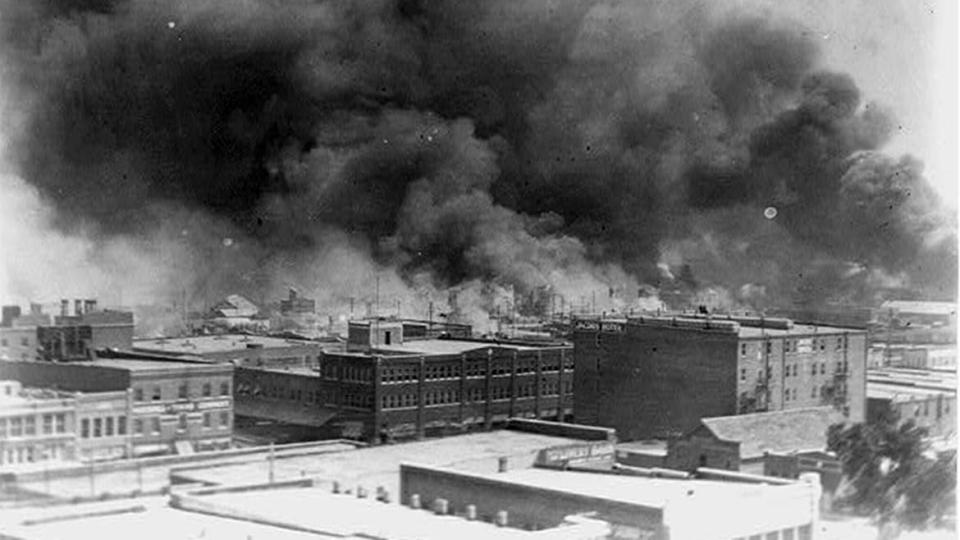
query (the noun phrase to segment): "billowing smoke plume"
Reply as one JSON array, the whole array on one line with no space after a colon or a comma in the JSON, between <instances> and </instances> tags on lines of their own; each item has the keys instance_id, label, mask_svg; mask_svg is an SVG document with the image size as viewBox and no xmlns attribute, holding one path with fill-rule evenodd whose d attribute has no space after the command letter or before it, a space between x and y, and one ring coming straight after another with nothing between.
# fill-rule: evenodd
<instances>
[{"instance_id":1,"label":"billowing smoke plume","mask_svg":"<svg viewBox=\"0 0 960 540\"><path fill-rule=\"evenodd\" d=\"M250 0L225 2L119 0L72 2L7 2L2 11L7 115L18 120L4 129L8 168L54 210L42 230L70 238L82 223L86 265L134 282L149 274L150 291L209 300L230 290L270 298L292 282L337 310L349 297L369 303L378 277L384 298L395 298L422 316L429 302L447 302L450 287L480 312L498 309L498 298L546 292L551 306L593 303L599 309L637 305L644 283L666 289L681 285L671 278L686 264L704 291L717 290L725 302L770 306L802 301L869 300L878 286L894 284L942 296L956 293L955 229L911 158L893 159L876 152L891 135L891 121L878 106L864 102L850 77L821 70L817 45L799 26L758 16L722 12L695 2L569 2L494 0L479 3L411 1L328 2ZM103 264L95 252L117 244L151 268L146 274ZM7 294L38 294L19 279L8 279Z\"/></svg>"}]
</instances>

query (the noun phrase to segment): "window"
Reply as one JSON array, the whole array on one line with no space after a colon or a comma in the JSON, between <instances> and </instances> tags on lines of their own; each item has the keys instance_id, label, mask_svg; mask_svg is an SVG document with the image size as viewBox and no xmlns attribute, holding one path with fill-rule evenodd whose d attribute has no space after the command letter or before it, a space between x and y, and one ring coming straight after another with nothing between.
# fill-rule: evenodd
<instances>
[{"instance_id":1,"label":"window","mask_svg":"<svg viewBox=\"0 0 960 540\"><path fill-rule=\"evenodd\" d=\"M836 341L835 351L836 350L840 350L842 349L843 339L842 337L838 337Z\"/></svg>"},{"instance_id":2,"label":"window","mask_svg":"<svg viewBox=\"0 0 960 540\"><path fill-rule=\"evenodd\" d=\"M53 416L48 414L43 415L43 434L48 435L53 433Z\"/></svg>"},{"instance_id":3,"label":"window","mask_svg":"<svg viewBox=\"0 0 960 540\"><path fill-rule=\"evenodd\" d=\"M156 434L161 432L161 425L160 418L158 417L153 417L152 420L152 431L155 435Z\"/></svg>"},{"instance_id":4,"label":"window","mask_svg":"<svg viewBox=\"0 0 960 540\"><path fill-rule=\"evenodd\" d=\"M206 412L204 413L203 414L203 428L207 429L211 427L211 417L210 413Z\"/></svg>"},{"instance_id":5,"label":"window","mask_svg":"<svg viewBox=\"0 0 960 540\"><path fill-rule=\"evenodd\" d=\"M98 438L102 436L103 432L103 423L101 418L95 418L93 421L93 437Z\"/></svg>"},{"instance_id":6,"label":"window","mask_svg":"<svg viewBox=\"0 0 960 540\"><path fill-rule=\"evenodd\" d=\"M741 351L740 349L741 356L746 356L747 352L747 345L746 343L742 343L741 346Z\"/></svg>"},{"instance_id":7,"label":"window","mask_svg":"<svg viewBox=\"0 0 960 540\"><path fill-rule=\"evenodd\" d=\"M127 428L126 423L127 418L124 416L117 416L117 434L123 436L121 435L126 435Z\"/></svg>"},{"instance_id":8,"label":"window","mask_svg":"<svg viewBox=\"0 0 960 540\"><path fill-rule=\"evenodd\" d=\"M814 385L811 390L811 398L817 398L818 388L816 385Z\"/></svg>"},{"instance_id":9,"label":"window","mask_svg":"<svg viewBox=\"0 0 960 540\"><path fill-rule=\"evenodd\" d=\"M229 426L230 422L230 416L229 412L224 411L220 413L220 425L221 427L225 427Z\"/></svg>"},{"instance_id":10,"label":"window","mask_svg":"<svg viewBox=\"0 0 960 540\"><path fill-rule=\"evenodd\" d=\"M89 419L85 418L81 420L81 438L90 438L90 423Z\"/></svg>"},{"instance_id":11,"label":"window","mask_svg":"<svg viewBox=\"0 0 960 540\"><path fill-rule=\"evenodd\" d=\"M179 385L178 390L178 398L181 399L187 399L188 395L187 383L183 383Z\"/></svg>"},{"instance_id":12,"label":"window","mask_svg":"<svg viewBox=\"0 0 960 540\"><path fill-rule=\"evenodd\" d=\"M811 374L813 375L817 375L817 364L815 363L814 362L811 366Z\"/></svg>"},{"instance_id":13,"label":"window","mask_svg":"<svg viewBox=\"0 0 960 540\"><path fill-rule=\"evenodd\" d=\"M61 413L55 415L56 433L60 434L65 433L65 414Z\"/></svg>"},{"instance_id":14,"label":"window","mask_svg":"<svg viewBox=\"0 0 960 540\"><path fill-rule=\"evenodd\" d=\"M24 436L32 436L36 435L36 420L34 416L26 416L24 424Z\"/></svg>"},{"instance_id":15,"label":"window","mask_svg":"<svg viewBox=\"0 0 960 540\"><path fill-rule=\"evenodd\" d=\"M113 436L114 432L114 417L107 417L105 420L105 436Z\"/></svg>"},{"instance_id":16,"label":"window","mask_svg":"<svg viewBox=\"0 0 960 540\"><path fill-rule=\"evenodd\" d=\"M746 381L747 376L747 372L746 368L741 368L740 377L741 382Z\"/></svg>"},{"instance_id":17,"label":"window","mask_svg":"<svg viewBox=\"0 0 960 540\"><path fill-rule=\"evenodd\" d=\"M766 351L768 355L773 353L773 343L768 341L766 344Z\"/></svg>"},{"instance_id":18,"label":"window","mask_svg":"<svg viewBox=\"0 0 960 540\"><path fill-rule=\"evenodd\" d=\"M228 396L230 393L230 386L228 382L222 382L220 385L220 395L223 396Z\"/></svg>"},{"instance_id":19,"label":"window","mask_svg":"<svg viewBox=\"0 0 960 540\"><path fill-rule=\"evenodd\" d=\"M183 413L179 415L178 422L178 431L185 431L187 428L187 418L186 414Z\"/></svg>"},{"instance_id":20,"label":"window","mask_svg":"<svg viewBox=\"0 0 960 540\"><path fill-rule=\"evenodd\" d=\"M28 337L24 337L22 338L21 339L21 345L25 347L28 347L30 343L29 344L29 339Z\"/></svg>"},{"instance_id":21,"label":"window","mask_svg":"<svg viewBox=\"0 0 960 540\"><path fill-rule=\"evenodd\" d=\"M143 389L139 387L138 387L134 389L134 400L137 401L143 401L144 396Z\"/></svg>"},{"instance_id":22,"label":"window","mask_svg":"<svg viewBox=\"0 0 960 540\"><path fill-rule=\"evenodd\" d=\"M162 396L161 387L156 385L153 389L152 398L150 398L154 401L160 401Z\"/></svg>"},{"instance_id":23,"label":"window","mask_svg":"<svg viewBox=\"0 0 960 540\"><path fill-rule=\"evenodd\" d=\"M142 420L138 418L139 419L134 419L133 426L134 434L137 435L141 435L143 432L143 422Z\"/></svg>"},{"instance_id":24,"label":"window","mask_svg":"<svg viewBox=\"0 0 960 540\"><path fill-rule=\"evenodd\" d=\"M212 387L211 383L207 382L203 384L202 389L202 396L205 397L210 397L212 394Z\"/></svg>"},{"instance_id":25,"label":"window","mask_svg":"<svg viewBox=\"0 0 960 540\"><path fill-rule=\"evenodd\" d=\"M1 340L0 338L0 346L6 347L8 346L8 342L6 338L2 338Z\"/></svg>"}]
</instances>

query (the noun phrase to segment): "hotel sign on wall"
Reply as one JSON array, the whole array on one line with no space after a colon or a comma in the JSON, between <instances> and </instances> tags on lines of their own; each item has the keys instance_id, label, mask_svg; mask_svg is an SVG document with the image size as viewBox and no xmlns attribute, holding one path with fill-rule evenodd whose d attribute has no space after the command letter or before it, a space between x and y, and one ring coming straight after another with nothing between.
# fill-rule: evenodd
<instances>
[{"instance_id":1,"label":"hotel sign on wall","mask_svg":"<svg viewBox=\"0 0 960 540\"><path fill-rule=\"evenodd\" d=\"M625 325L621 322L590 320L577 320L573 322L575 330L598 331L616 333L623 333Z\"/></svg>"}]
</instances>

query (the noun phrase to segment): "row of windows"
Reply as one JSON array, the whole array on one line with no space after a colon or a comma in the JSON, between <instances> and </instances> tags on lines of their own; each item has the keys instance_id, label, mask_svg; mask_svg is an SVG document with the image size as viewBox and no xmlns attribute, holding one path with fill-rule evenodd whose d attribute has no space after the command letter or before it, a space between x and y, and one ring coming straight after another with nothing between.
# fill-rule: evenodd
<instances>
[{"instance_id":1,"label":"row of windows","mask_svg":"<svg viewBox=\"0 0 960 540\"><path fill-rule=\"evenodd\" d=\"M424 368L424 380L452 379L461 377L461 364L438 364L434 365L426 364ZM383 369L383 382L400 382L417 381L419 377L419 366L400 366ZM487 372L485 360L471 360L465 363L465 377L477 377L486 376ZM512 369L511 365L497 360L492 366L490 371L492 376L510 376ZM518 361L516 373L519 375L536 373L536 361ZM541 373L555 372L559 371L559 359L549 359L541 367ZM566 369L573 369L573 359L565 359Z\"/></svg>"},{"instance_id":2,"label":"row of windows","mask_svg":"<svg viewBox=\"0 0 960 540\"><path fill-rule=\"evenodd\" d=\"M80 436L85 439L90 438L111 437L115 435L119 436L126 435L127 429L127 417L122 415L115 418L111 416L102 418L85 418L81 419L81 425Z\"/></svg>"},{"instance_id":3,"label":"row of windows","mask_svg":"<svg viewBox=\"0 0 960 540\"><path fill-rule=\"evenodd\" d=\"M915 405L913 413L914 417L918 417L922 416L926 417L930 415L930 401L924 401L921 405ZM943 415L949 413L950 409L950 405L949 400L945 399L944 398L942 412L937 412L936 416L939 418Z\"/></svg>"},{"instance_id":4,"label":"row of windows","mask_svg":"<svg viewBox=\"0 0 960 540\"><path fill-rule=\"evenodd\" d=\"M177 399L188 399L190 394L188 384L185 381L178 386ZM163 400L163 396L162 387L158 385L152 387L150 398L153 401L159 401ZM213 385L209 382L204 382L201 387L201 397L213 397ZM219 396L230 396L230 382L224 381L219 384ZM144 401L144 388L140 387L134 387L134 401Z\"/></svg>"},{"instance_id":5,"label":"row of windows","mask_svg":"<svg viewBox=\"0 0 960 540\"><path fill-rule=\"evenodd\" d=\"M354 382L370 382L372 379L373 369L366 366L359 366L345 365L341 366L342 372L342 380ZM323 363L321 371L324 378L332 380L340 380L336 362Z\"/></svg>"},{"instance_id":6,"label":"row of windows","mask_svg":"<svg viewBox=\"0 0 960 540\"><path fill-rule=\"evenodd\" d=\"M0 453L0 465L6 464L25 463L49 460L57 460L68 456L68 447L64 444L56 444L37 447L31 446L15 448L9 448Z\"/></svg>"},{"instance_id":7,"label":"row of windows","mask_svg":"<svg viewBox=\"0 0 960 540\"><path fill-rule=\"evenodd\" d=\"M28 437L37 435L37 418L34 414L28 416L0 418L0 438L13 437ZM61 434L66 433L66 415L62 413L56 414L46 414L42 415L40 425L42 435Z\"/></svg>"},{"instance_id":8,"label":"row of windows","mask_svg":"<svg viewBox=\"0 0 960 540\"><path fill-rule=\"evenodd\" d=\"M133 420L133 431L134 435L144 435L146 432L155 435L161 433L161 421L160 417L152 417L148 419L138 418ZM217 413L218 423L218 427L223 428L229 427L230 423L230 415L229 411L222 411ZM214 412L205 412L202 416L202 428L209 429L213 427ZM178 418L177 427L177 432L186 432L188 425L188 418L186 414L180 414Z\"/></svg>"},{"instance_id":9,"label":"row of windows","mask_svg":"<svg viewBox=\"0 0 960 540\"><path fill-rule=\"evenodd\" d=\"M462 399L459 390L454 389L424 391L424 406L459 403ZM417 407L417 393L412 392L400 394L392 394L383 396L381 405L384 409L410 407ZM511 389L507 386L495 386L490 389L490 399L494 401L511 399ZM466 402L485 402L485 389L481 387L474 387L466 390ZM560 386L556 381L544 381L541 385L541 396L558 396ZM517 385L517 398L526 398L535 397L536 384ZM572 390L572 381L563 381L563 389L565 394L569 394Z\"/></svg>"},{"instance_id":10,"label":"row of windows","mask_svg":"<svg viewBox=\"0 0 960 540\"><path fill-rule=\"evenodd\" d=\"M810 372L812 376L821 375L827 374L827 362L811 362ZM794 377L799 376L799 364L787 364L784 368L784 377ZM845 360L837 362L834 367L836 373L845 373L848 369L850 364ZM741 382L747 381L747 368L741 368L740 373L740 378ZM762 378L764 374L764 370L760 369L757 375L758 379Z\"/></svg>"},{"instance_id":11,"label":"row of windows","mask_svg":"<svg viewBox=\"0 0 960 540\"><path fill-rule=\"evenodd\" d=\"M30 347L30 342L28 337L22 337L20 340L20 345L24 347ZM0 346L4 347L8 347L9 343L7 338L0 338Z\"/></svg>"},{"instance_id":12,"label":"row of windows","mask_svg":"<svg viewBox=\"0 0 960 540\"><path fill-rule=\"evenodd\" d=\"M825 351L830 343L832 343L834 350L845 350L848 345L847 336L841 336L834 338L828 338L812 339L812 350L816 350ZM798 352L798 346L799 340L794 339L783 340L783 348L785 353ZM773 354L773 341L765 341L766 354ZM740 352L742 356L746 356L748 349L748 343L741 343Z\"/></svg>"}]
</instances>

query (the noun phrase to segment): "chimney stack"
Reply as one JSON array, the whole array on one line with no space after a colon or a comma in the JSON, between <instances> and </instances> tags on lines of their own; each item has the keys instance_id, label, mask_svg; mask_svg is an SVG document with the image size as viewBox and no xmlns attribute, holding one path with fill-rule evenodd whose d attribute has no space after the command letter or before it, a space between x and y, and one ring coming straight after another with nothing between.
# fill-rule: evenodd
<instances>
[{"instance_id":1,"label":"chimney stack","mask_svg":"<svg viewBox=\"0 0 960 540\"><path fill-rule=\"evenodd\" d=\"M84 301L84 312L87 313L95 312L97 308L97 299L88 299Z\"/></svg>"},{"instance_id":2,"label":"chimney stack","mask_svg":"<svg viewBox=\"0 0 960 540\"><path fill-rule=\"evenodd\" d=\"M81 299L75 299L74 302L74 315L79 316L83 314L83 300Z\"/></svg>"},{"instance_id":3,"label":"chimney stack","mask_svg":"<svg viewBox=\"0 0 960 540\"><path fill-rule=\"evenodd\" d=\"M69 300L67 299L61 299L61 306L60 315L63 317L67 317L69 314Z\"/></svg>"}]
</instances>

